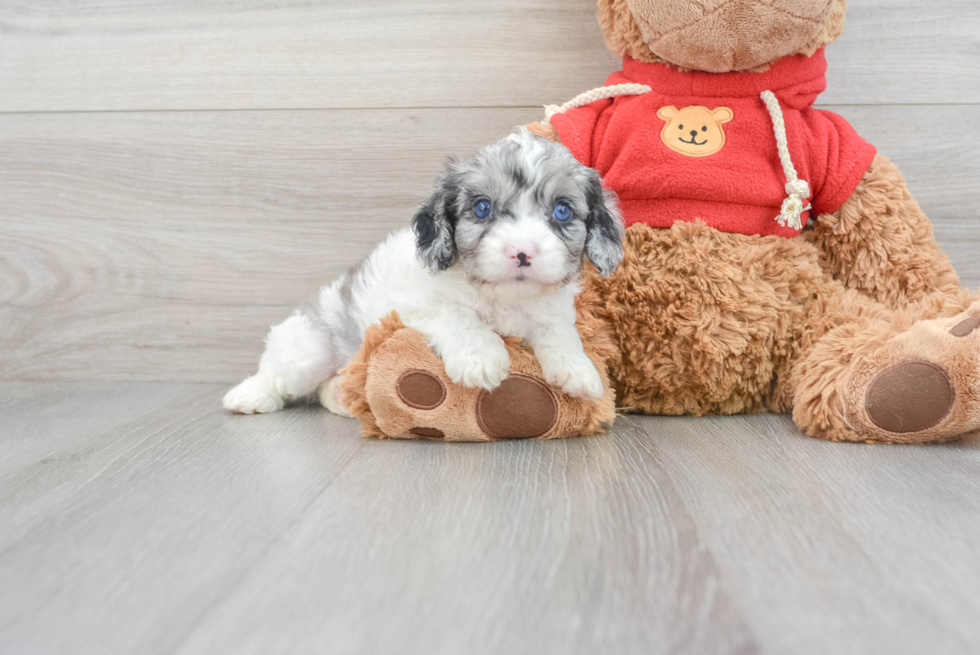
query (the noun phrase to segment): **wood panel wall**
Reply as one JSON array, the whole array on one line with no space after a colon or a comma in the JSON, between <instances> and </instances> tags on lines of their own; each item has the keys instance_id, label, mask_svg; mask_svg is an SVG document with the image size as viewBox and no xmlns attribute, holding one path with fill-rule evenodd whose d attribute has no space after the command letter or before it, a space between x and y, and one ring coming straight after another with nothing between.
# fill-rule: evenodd
<instances>
[{"instance_id":1,"label":"wood panel wall","mask_svg":"<svg viewBox=\"0 0 980 655\"><path fill-rule=\"evenodd\" d=\"M390 229L406 224L448 155L469 155L482 144L540 117L542 104L562 101L600 83L617 67L594 20L594 0L425 0L244 1L134 0L123 5L0 2L0 380L84 379L234 381L253 369L265 332L308 294L366 253ZM967 285L980 286L980 4L973 0L854 0L844 37L829 49L830 86L822 105L845 115L867 139L901 166Z\"/></svg>"}]
</instances>

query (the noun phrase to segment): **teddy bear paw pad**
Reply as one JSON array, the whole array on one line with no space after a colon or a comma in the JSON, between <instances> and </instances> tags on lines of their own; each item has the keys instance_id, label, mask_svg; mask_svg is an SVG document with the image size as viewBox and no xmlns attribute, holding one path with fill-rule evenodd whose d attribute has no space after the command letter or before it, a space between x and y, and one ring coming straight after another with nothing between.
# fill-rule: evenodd
<instances>
[{"instance_id":1,"label":"teddy bear paw pad","mask_svg":"<svg viewBox=\"0 0 980 655\"><path fill-rule=\"evenodd\" d=\"M477 422L484 433L495 439L514 439L539 437L547 433L555 424L558 418L558 403L552 391L540 380L525 375L511 375L496 389L491 392L482 391L476 402Z\"/></svg>"},{"instance_id":2,"label":"teddy bear paw pad","mask_svg":"<svg viewBox=\"0 0 980 655\"><path fill-rule=\"evenodd\" d=\"M438 440L445 440L445 433L441 430L434 428L418 427L420 428L411 428L408 432L423 439Z\"/></svg>"},{"instance_id":3,"label":"teddy bear paw pad","mask_svg":"<svg viewBox=\"0 0 980 655\"><path fill-rule=\"evenodd\" d=\"M401 400L410 407L423 410L429 410L437 408L445 401L447 393L444 383L435 374L425 371L416 369L407 371L401 375L396 385L397 392Z\"/></svg>"},{"instance_id":4,"label":"teddy bear paw pad","mask_svg":"<svg viewBox=\"0 0 980 655\"><path fill-rule=\"evenodd\" d=\"M924 361L906 361L887 368L876 376L869 386L865 396L865 409L872 423L883 430L894 433L907 433L918 432L938 426L949 414L955 401L955 393L948 373L937 365Z\"/></svg>"}]
</instances>

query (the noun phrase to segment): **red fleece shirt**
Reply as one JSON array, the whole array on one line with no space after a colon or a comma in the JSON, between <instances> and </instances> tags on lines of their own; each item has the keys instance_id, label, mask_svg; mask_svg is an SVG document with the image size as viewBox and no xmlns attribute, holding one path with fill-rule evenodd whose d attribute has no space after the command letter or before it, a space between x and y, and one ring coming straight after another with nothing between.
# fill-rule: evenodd
<instances>
[{"instance_id":1,"label":"red fleece shirt","mask_svg":"<svg viewBox=\"0 0 980 655\"><path fill-rule=\"evenodd\" d=\"M641 223L664 229L677 221L701 220L722 231L752 235L796 236L801 230L780 226L775 220L787 195L785 175L779 158L772 119L759 94L770 89L779 100L785 118L788 148L799 177L810 184L812 209L819 213L834 213L851 196L876 154L875 148L864 141L843 117L811 106L826 86L824 50L811 57L795 56L780 60L765 73L727 73L680 72L666 65L646 64L626 57L622 71L609 76L606 85L637 83L653 87L651 93L603 100L556 115L551 118L561 140L583 164L598 169L607 186L619 194L626 224ZM807 210L800 219L805 226L810 214ZM713 126L708 117L718 117Z\"/></svg>"}]
</instances>

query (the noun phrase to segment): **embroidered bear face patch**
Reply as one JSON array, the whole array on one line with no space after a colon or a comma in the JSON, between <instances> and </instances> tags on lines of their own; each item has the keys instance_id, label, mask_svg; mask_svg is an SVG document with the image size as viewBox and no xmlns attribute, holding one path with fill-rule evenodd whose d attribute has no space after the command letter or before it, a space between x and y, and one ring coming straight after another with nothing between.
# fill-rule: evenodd
<instances>
[{"instance_id":1,"label":"embroidered bear face patch","mask_svg":"<svg viewBox=\"0 0 980 655\"><path fill-rule=\"evenodd\" d=\"M671 149L683 155L693 157L705 157L719 152L725 146L726 138L723 125L734 119L734 113L729 107L719 107L715 109L692 105L679 110L673 106L662 107L658 112L657 116L667 122L661 133L662 141Z\"/></svg>"}]
</instances>

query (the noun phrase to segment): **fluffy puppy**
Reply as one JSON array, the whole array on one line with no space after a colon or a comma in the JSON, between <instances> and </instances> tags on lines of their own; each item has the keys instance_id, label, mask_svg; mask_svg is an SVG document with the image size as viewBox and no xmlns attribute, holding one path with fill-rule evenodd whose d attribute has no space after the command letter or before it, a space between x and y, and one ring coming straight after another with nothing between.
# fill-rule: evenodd
<instances>
[{"instance_id":1,"label":"fluffy puppy","mask_svg":"<svg viewBox=\"0 0 980 655\"><path fill-rule=\"evenodd\" d=\"M339 371L359 349L366 328L396 309L405 325L419 330L443 361L448 375L456 384L493 390L508 376L510 360L501 335L522 337L535 352L546 380L573 396L600 398L604 392L599 374L584 352L575 324L575 298L585 255L607 277L621 263L623 226L614 195L603 189L597 172L578 163L566 148L524 130L482 148L471 161L451 161L437 181L434 192L414 217L413 227L396 230L368 256L268 334L258 372L225 394L224 407L239 413L268 413L319 391L320 401L333 412L347 414L339 402Z\"/></svg>"}]
</instances>

